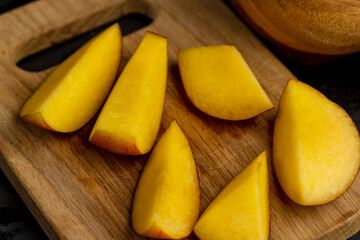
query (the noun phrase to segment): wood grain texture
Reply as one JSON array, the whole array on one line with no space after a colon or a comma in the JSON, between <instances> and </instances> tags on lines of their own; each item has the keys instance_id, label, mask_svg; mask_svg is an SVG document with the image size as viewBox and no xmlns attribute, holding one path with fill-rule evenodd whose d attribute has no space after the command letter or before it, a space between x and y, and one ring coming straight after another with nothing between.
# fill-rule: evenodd
<instances>
[{"instance_id":1,"label":"wood grain texture","mask_svg":"<svg viewBox=\"0 0 360 240\"><path fill-rule=\"evenodd\" d=\"M50 238L55 239L144 239L132 230L130 217L132 201L137 182L148 155L135 157L117 155L101 150L87 141L94 119L77 132L68 134L55 133L35 127L20 119L18 111L51 70L35 73L26 72L16 66L16 61L27 55L72 37L128 13L134 12L146 14L155 20L146 28L124 37L122 67L136 48L146 30L155 32L167 37L169 46L169 72L164 110L159 137L173 120L177 120L189 139L198 168L201 191L201 213L225 185L263 151L267 150L269 162L271 221L271 239L345 239L355 233L360 227L360 184L358 176L346 193L330 204L314 207L303 207L295 204L284 194L276 180L272 164L272 137L276 108L250 120L236 122L220 120L207 116L195 108L185 96L178 69L176 56L178 48L220 44L231 44L237 46L276 107L286 82L293 76L246 27L222 1L190 0L179 1L156 0L147 2L138 0L67 0L55 1L36 1L0 16L0 147L1 153L0 166Z\"/></svg>"}]
</instances>

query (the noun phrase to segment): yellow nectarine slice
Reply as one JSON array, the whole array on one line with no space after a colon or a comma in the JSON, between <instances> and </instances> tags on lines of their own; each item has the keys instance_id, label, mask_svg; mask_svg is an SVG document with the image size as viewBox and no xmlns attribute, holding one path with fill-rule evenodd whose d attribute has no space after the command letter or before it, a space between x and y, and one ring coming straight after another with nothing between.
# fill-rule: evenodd
<instances>
[{"instance_id":1,"label":"yellow nectarine slice","mask_svg":"<svg viewBox=\"0 0 360 240\"><path fill-rule=\"evenodd\" d=\"M135 155L144 154L150 151L155 141L159 128L163 109L165 94L167 74L167 41L164 37L148 32L147 32L134 54L125 67L109 96L98 118L90 136L89 141L102 148L118 154Z\"/></svg>"},{"instance_id":2,"label":"yellow nectarine slice","mask_svg":"<svg viewBox=\"0 0 360 240\"><path fill-rule=\"evenodd\" d=\"M196 224L194 228L195 234L202 240L217 240L221 239L234 240L246 240L253 239L260 240L269 238L270 215L268 189L268 172L267 167L266 152L263 152L249 165L230 182L209 205Z\"/></svg>"},{"instance_id":3,"label":"yellow nectarine slice","mask_svg":"<svg viewBox=\"0 0 360 240\"><path fill-rule=\"evenodd\" d=\"M282 95L275 123L273 147L274 157L274 166L278 180L287 195L295 202L302 205L316 205L328 203L344 193L351 184L359 170L360 162L360 141L357 129L348 114L340 107L328 99L322 94L308 85L296 80L290 80L287 85Z\"/></svg>"},{"instance_id":4,"label":"yellow nectarine slice","mask_svg":"<svg viewBox=\"0 0 360 240\"><path fill-rule=\"evenodd\" d=\"M252 118L274 107L270 100L241 55L234 46L220 45L222 46L213 46L194 48L188 48L180 49L178 53L178 63L184 87L187 94L192 103L202 111L214 117L229 120L242 120Z\"/></svg>"},{"instance_id":5,"label":"yellow nectarine slice","mask_svg":"<svg viewBox=\"0 0 360 240\"><path fill-rule=\"evenodd\" d=\"M70 132L75 131L82 127L93 117L100 107L108 94L115 79L118 69L121 57L121 32L118 24L114 24L93 39L78 50L54 70L27 101L21 110L20 116L27 121L42 128L60 132Z\"/></svg>"},{"instance_id":6,"label":"yellow nectarine slice","mask_svg":"<svg viewBox=\"0 0 360 240\"><path fill-rule=\"evenodd\" d=\"M193 158L190 145L186 137L177 123L173 121L169 128L165 132L152 152L138 183L134 199L132 214L132 222L134 230L139 234L145 236L155 238L177 239L186 237L191 233L199 214L200 200L200 195L198 179L195 162Z\"/></svg>"}]
</instances>

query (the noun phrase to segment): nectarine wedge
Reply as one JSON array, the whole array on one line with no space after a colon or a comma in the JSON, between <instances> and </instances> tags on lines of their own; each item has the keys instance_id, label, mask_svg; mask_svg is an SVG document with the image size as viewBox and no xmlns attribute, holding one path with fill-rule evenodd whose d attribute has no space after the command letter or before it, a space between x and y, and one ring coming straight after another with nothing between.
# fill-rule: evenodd
<instances>
[{"instance_id":1,"label":"nectarine wedge","mask_svg":"<svg viewBox=\"0 0 360 240\"><path fill-rule=\"evenodd\" d=\"M121 32L118 24L114 24L82 47L67 59L54 70L27 101L21 110L20 116L27 121L42 128L60 132L72 132L77 130L86 124L95 114L103 103L111 88L115 79L118 69L121 57Z\"/></svg>"},{"instance_id":2,"label":"nectarine wedge","mask_svg":"<svg viewBox=\"0 0 360 240\"><path fill-rule=\"evenodd\" d=\"M134 54L125 67L109 96L98 118L90 136L89 141L100 147L115 153L129 155L137 155L144 154L150 151L155 141L159 128L163 109L165 94L167 74L167 41L164 37L148 32L147 32Z\"/></svg>"},{"instance_id":3,"label":"nectarine wedge","mask_svg":"<svg viewBox=\"0 0 360 240\"><path fill-rule=\"evenodd\" d=\"M196 224L194 228L195 234L202 240L217 240L221 239L234 240L246 240L253 239L260 240L269 238L270 217L268 187L268 172L267 167L266 152L263 152L249 165L230 182L209 205Z\"/></svg>"},{"instance_id":4,"label":"nectarine wedge","mask_svg":"<svg viewBox=\"0 0 360 240\"><path fill-rule=\"evenodd\" d=\"M183 238L190 234L197 219L198 219L200 203L200 193L197 172L190 145L186 137L177 123L174 120L170 126L163 135L152 152L138 183L134 199L132 214L132 222L134 230L141 235L154 238L176 239Z\"/></svg>"},{"instance_id":5,"label":"nectarine wedge","mask_svg":"<svg viewBox=\"0 0 360 240\"><path fill-rule=\"evenodd\" d=\"M294 202L303 205L316 205L328 203L344 193L351 184L359 170L360 162L360 141L357 129L349 115L340 107L328 99L322 94L308 85L296 80L290 80L283 92L280 102L275 123L273 147L275 171L279 182L286 193Z\"/></svg>"},{"instance_id":6,"label":"nectarine wedge","mask_svg":"<svg viewBox=\"0 0 360 240\"><path fill-rule=\"evenodd\" d=\"M180 49L178 53L178 63L184 87L187 94L192 103L203 112L217 118L229 120L242 120L251 118L273 108L273 105L242 56L234 46L220 45L222 46L211 46L195 48L188 48Z\"/></svg>"}]
</instances>

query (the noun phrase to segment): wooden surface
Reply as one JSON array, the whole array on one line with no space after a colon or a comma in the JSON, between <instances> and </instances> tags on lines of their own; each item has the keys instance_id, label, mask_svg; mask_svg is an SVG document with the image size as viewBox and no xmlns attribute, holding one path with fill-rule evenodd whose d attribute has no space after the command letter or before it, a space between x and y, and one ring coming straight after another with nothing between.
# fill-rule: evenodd
<instances>
[{"instance_id":1,"label":"wooden surface","mask_svg":"<svg viewBox=\"0 0 360 240\"><path fill-rule=\"evenodd\" d=\"M268 153L270 186L271 220L271 239L345 239L360 229L360 184L358 176L348 191L332 203L316 207L301 207L289 200L276 181L272 165L272 134L276 108L250 120L233 122L215 119L200 112L185 97L177 65L176 53L178 48L220 44L233 44L239 49L276 107L282 91L287 81L292 75L252 34L223 2L200 0L171 1L159 0L148 2L119 0L107 1L97 0L35 1L34 2L0 16L0 147L1 153L0 166L50 238L55 239L143 239L132 231L130 218L132 199L138 178L148 156L129 157L112 154L96 147L87 141L94 119L79 131L69 134L54 133L33 126L21 120L18 115L23 104L50 71L32 73L21 70L15 65L16 61L34 52L77 35L127 13L138 12L149 16L155 20L151 25L124 38L122 67L127 62L146 30L154 31L167 37L169 45L169 73L163 117L159 137L173 119L177 120L189 139L198 168L201 191L201 213L225 185L265 149Z\"/></svg>"}]
</instances>

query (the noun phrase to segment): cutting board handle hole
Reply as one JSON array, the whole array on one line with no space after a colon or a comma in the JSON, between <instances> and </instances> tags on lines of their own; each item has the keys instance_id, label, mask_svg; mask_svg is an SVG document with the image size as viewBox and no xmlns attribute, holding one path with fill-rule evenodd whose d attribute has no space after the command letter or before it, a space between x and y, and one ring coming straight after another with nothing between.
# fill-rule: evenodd
<instances>
[{"instance_id":1,"label":"cutting board handle hole","mask_svg":"<svg viewBox=\"0 0 360 240\"><path fill-rule=\"evenodd\" d=\"M59 44L50 47L26 57L17 62L17 66L25 70L35 72L41 71L47 69L56 65L60 63L92 38L105 29L116 22L119 22L123 36L127 35L140 29L148 25L152 22L152 18L142 14L134 13L127 15L109 23L105 24L86 33L81 35Z\"/></svg>"},{"instance_id":2,"label":"cutting board handle hole","mask_svg":"<svg viewBox=\"0 0 360 240\"><path fill-rule=\"evenodd\" d=\"M0 0L0 14L4 13L11 10L19 7L28 3L32 2L34 0L11 0L13 1L8 0L6 1L2 0L1 2Z\"/></svg>"}]
</instances>

